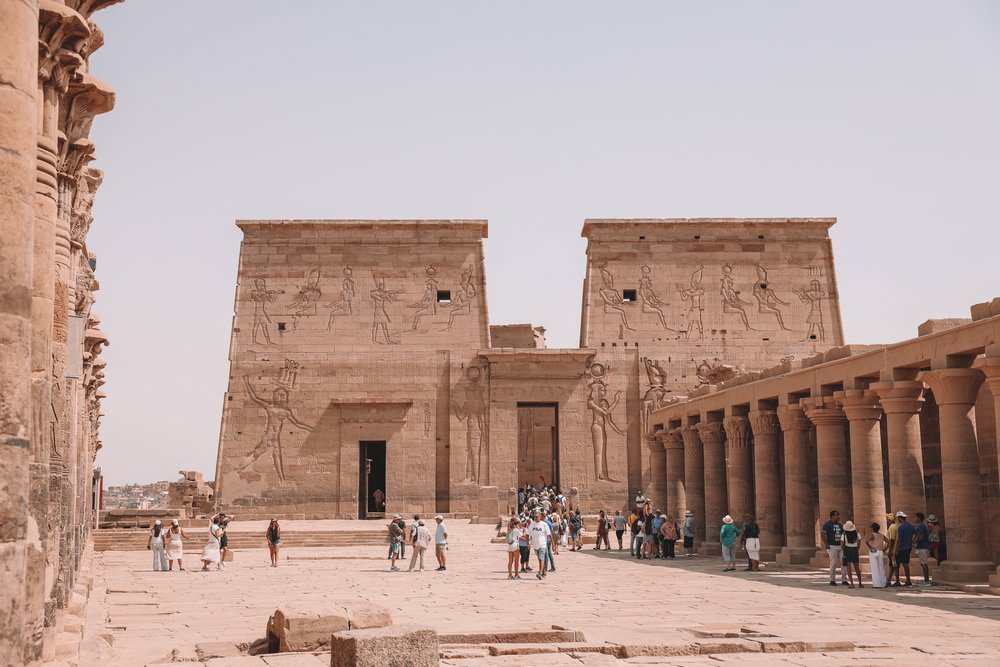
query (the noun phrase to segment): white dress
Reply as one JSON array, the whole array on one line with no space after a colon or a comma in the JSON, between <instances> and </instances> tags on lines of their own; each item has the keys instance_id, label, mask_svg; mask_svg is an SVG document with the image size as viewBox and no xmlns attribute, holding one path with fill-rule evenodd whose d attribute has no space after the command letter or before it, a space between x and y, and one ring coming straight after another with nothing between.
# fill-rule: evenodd
<instances>
[{"instance_id":1,"label":"white dress","mask_svg":"<svg viewBox=\"0 0 1000 667\"><path fill-rule=\"evenodd\" d=\"M219 537L221 530L215 524L209 525L209 538L208 542L203 549L201 560L218 564L220 561L220 542Z\"/></svg>"},{"instance_id":2,"label":"white dress","mask_svg":"<svg viewBox=\"0 0 1000 667\"><path fill-rule=\"evenodd\" d=\"M179 528L175 533L172 529L168 532L169 539L166 546L166 557L170 560L179 560L183 558L183 544Z\"/></svg>"}]
</instances>

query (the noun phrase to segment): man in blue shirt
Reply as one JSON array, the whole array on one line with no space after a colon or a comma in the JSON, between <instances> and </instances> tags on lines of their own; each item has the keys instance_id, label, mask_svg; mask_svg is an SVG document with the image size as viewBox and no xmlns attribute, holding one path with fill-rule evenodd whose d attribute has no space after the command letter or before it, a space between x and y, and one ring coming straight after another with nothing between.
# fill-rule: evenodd
<instances>
[{"instance_id":1,"label":"man in blue shirt","mask_svg":"<svg viewBox=\"0 0 1000 667\"><path fill-rule=\"evenodd\" d=\"M656 509L654 512L653 527L653 531L654 537L652 558L661 558L665 550L660 548L661 541L660 538L660 528L664 522L664 518L660 510Z\"/></svg>"},{"instance_id":2,"label":"man in blue shirt","mask_svg":"<svg viewBox=\"0 0 1000 667\"><path fill-rule=\"evenodd\" d=\"M841 580L841 585L847 585L846 573L842 563L842 553L841 538L843 534L843 529L840 523L840 515L838 510L832 510L829 515L830 519L821 526L821 537L822 547L828 551L829 561L829 585L836 586L836 568L840 566Z\"/></svg>"},{"instance_id":3,"label":"man in blue shirt","mask_svg":"<svg viewBox=\"0 0 1000 667\"><path fill-rule=\"evenodd\" d=\"M904 586L908 587L912 586L909 563L914 541L914 536L916 532L915 527L911 523L907 521L907 516L904 512L900 511L896 513L897 529L897 537L895 545L895 561L898 567L902 567L905 574L905 582ZM895 587L901 586L898 580L892 585Z\"/></svg>"},{"instance_id":4,"label":"man in blue shirt","mask_svg":"<svg viewBox=\"0 0 1000 667\"><path fill-rule=\"evenodd\" d=\"M556 570L554 563L553 552L553 542L554 538L553 533L555 526L555 521L556 515L552 514L547 516L544 522L549 526L549 534L546 555L546 562L548 566L546 571L554 573Z\"/></svg>"}]
</instances>

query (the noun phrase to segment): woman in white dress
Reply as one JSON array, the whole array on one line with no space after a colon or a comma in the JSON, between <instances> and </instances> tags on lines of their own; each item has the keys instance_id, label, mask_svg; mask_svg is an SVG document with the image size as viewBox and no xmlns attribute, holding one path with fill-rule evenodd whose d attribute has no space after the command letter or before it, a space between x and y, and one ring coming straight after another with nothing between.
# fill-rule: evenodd
<instances>
[{"instance_id":1,"label":"woman in white dress","mask_svg":"<svg viewBox=\"0 0 1000 667\"><path fill-rule=\"evenodd\" d=\"M220 517L214 516L209 526L209 539L203 550L201 558L203 565L202 571L208 571L210 565L214 563L217 569L221 569L220 564L220 537L223 531L219 525Z\"/></svg>"},{"instance_id":2,"label":"woman in white dress","mask_svg":"<svg viewBox=\"0 0 1000 667\"><path fill-rule=\"evenodd\" d=\"M885 588L887 583L886 578L886 573L884 567L884 553L887 545L885 536L880 533L881 524L875 523L871 524L872 532L866 540L866 545L869 550L870 565L872 580L872 586L875 588Z\"/></svg>"},{"instance_id":3,"label":"woman in white dress","mask_svg":"<svg viewBox=\"0 0 1000 667\"><path fill-rule=\"evenodd\" d=\"M168 569L172 572L174 559L178 562L179 570L184 572L183 563L183 539L187 539L188 535L180 528L178 519L173 519L171 528L167 532L166 551L166 555L168 562Z\"/></svg>"}]
</instances>

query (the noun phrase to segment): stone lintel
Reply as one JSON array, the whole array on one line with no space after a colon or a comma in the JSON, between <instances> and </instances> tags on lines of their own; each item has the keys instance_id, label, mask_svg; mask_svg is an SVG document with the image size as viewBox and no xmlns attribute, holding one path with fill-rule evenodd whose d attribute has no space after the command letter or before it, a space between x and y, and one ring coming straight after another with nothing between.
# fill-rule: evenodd
<instances>
[{"instance_id":1,"label":"stone lintel","mask_svg":"<svg viewBox=\"0 0 1000 667\"><path fill-rule=\"evenodd\" d=\"M363 231L378 232L378 237L372 236L372 243L385 244L397 242L423 242L435 244L440 242L439 238L432 237L429 232L442 232L451 237L457 234L476 240L488 237L488 220L454 219L411 219L407 220L381 219L360 220L356 219L288 219L254 220L237 219L235 224L245 233L252 231L290 231L303 230L324 231L328 233L327 238L336 238L337 233L365 232ZM405 238L385 235L386 230L405 235Z\"/></svg>"},{"instance_id":2,"label":"stone lintel","mask_svg":"<svg viewBox=\"0 0 1000 667\"><path fill-rule=\"evenodd\" d=\"M816 238L826 238L830 227L836 223L836 218L667 218L661 219L640 218L636 219L586 219L581 232L582 237L609 240L625 240L625 236L646 236L648 240L668 240L691 241L696 234L706 240L730 240L743 241L756 240L773 241L787 239ZM766 238L758 239L762 235Z\"/></svg>"}]
</instances>

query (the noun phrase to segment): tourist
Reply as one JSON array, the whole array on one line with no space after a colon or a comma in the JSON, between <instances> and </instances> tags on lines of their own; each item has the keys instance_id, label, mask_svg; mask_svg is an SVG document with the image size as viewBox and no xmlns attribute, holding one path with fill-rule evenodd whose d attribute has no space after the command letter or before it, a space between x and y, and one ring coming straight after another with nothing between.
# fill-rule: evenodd
<instances>
[{"instance_id":1,"label":"tourist","mask_svg":"<svg viewBox=\"0 0 1000 667\"><path fill-rule=\"evenodd\" d=\"M860 550L860 534L855 525L852 521L848 520L843 526L843 531L841 539L842 555L842 567L847 570L848 584L849 588L855 588L853 581L852 570L857 574L858 582L858 588L863 588L859 564L860 560L859 554Z\"/></svg>"},{"instance_id":2,"label":"tourist","mask_svg":"<svg viewBox=\"0 0 1000 667\"><path fill-rule=\"evenodd\" d=\"M517 511L519 515L523 510L527 497L524 487L518 490L517 497Z\"/></svg>"},{"instance_id":3,"label":"tourist","mask_svg":"<svg viewBox=\"0 0 1000 667\"><path fill-rule=\"evenodd\" d=\"M641 511L633 524L633 531L635 534L635 554L636 559L642 559L645 540L644 539L644 529L645 519L643 514Z\"/></svg>"},{"instance_id":4,"label":"tourist","mask_svg":"<svg viewBox=\"0 0 1000 667\"><path fill-rule=\"evenodd\" d=\"M642 559L650 559L652 555L656 531L654 525L655 516L653 512L651 504L646 503L643 508L643 540Z\"/></svg>"},{"instance_id":5,"label":"tourist","mask_svg":"<svg viewBox=\"0 0 1000 667\"><path fill-rule=\"evenodd\" d=\"M625 517L622 515L620 510L616 510L613 518L614 528L618 544L618 550L623 551L623 537L626 526Z\"/></svg>"},{"instance_id":6,"label":"tourist","mask_svg":"<svg viewBox=\"0 0 1000 667\"><path fill-rule=\"evenodd\" d=\"M544 523L549 527L549 538L546 551L547 567L547 572L555 572L554 555L553 556L555 537L554 538L555 523L554 519L555 515L550 515L544 518Z\"/></svg>"},{"instance_id":7,"label":"tourist","mask_svg":"<svg viewBox=\"0 0 1000 667\"><path fill-rule=\"evenodd\" d=\"M419 571L424 572L424 555L431 542L432 538L430 531L426 528L424 520L417 518L417 530L412 544L413 548L413 552L409 566L408 571L412 573L419 557Z\"/></svg>"},{"instance_id":8,"label":"tourist","mask_svg":"<svg viewBox=\"0 0 1000 667\"><path fill-rule=\"evenodd\" d=\"M435 553L439 566L435 571L446 571L447 531L443 516L439 514L435 518L437 525L435 536Z\"/></svg>"},{"instance_id":9,"label":"tourist","mask_svg":"<svg viewBox=\"0 0 1000 667\"><path fill-rule=\"evenodd\" d=\"M528 535L527 530L529 523L528 518L521 516L519 522L521 531L518 537L518 547L520 558L520 572L525 573L532 571L530 567L530 546L528 540Z\"/></svg>"},{"instance_id":10,"label":"tourist","mask_svg":"<svg viewBox=\"0 0 1000 667\"><path fill-rule=\"evenodd\" d=\"M418 531L420 518L419 515L414 515L411 523L409 529L409 538L411 545L415 545Z\"/></svg>"},{"instance_id":11,"label":"tourist","mask_svg":"<svg viewBox=\"0 0 1000 667\"><path fill-rule=\"evenodd\" d=\"M640 549L641 547L641 542L638 538L638 532L636 528L636 522L638 518L638 510L633 509L630 514L627 520L627 527L630 533L630 556L632 557L636 556L637 541Z\"/></svg>"},{"instance_id":12,"label":"tourist","mask_svg":"<svg viewBox=\"0 0 1000 667\"><path fill-rule=\"evenodd\" d=\"M931 584L929 577L929 552L930 554L929 530L927 525L924 521L926 516L920 512L915 514L917 521L914 527L915 531L913 540L914 544L913 549L915 550L922 572L923 580L920 586L930 586Z\"/></svg>"},{"instance_id":13,"label":"tourist","mask_svg":"<svg viewBox=\"0 0 1000 667\"><path fill-rule=\"evenodd\" d=\"M399 558L400 562L405 561L405 551L407 527L405 520L401 514L397 514L397 523L399 526L401 534L401 538L399 544Z\"/></svg>"},{"instance_id":14,"label":"tourist","mask_svg":"<svg viewBox=\"0 0 1000 667\"><path fill-rule=\"evenodd\" d=\"M168 567L165 551L164 539L165 535L160 520L156 520L153 527L151 528L147 545L147 550L153 550L153 571L167 571Z\"/></svg>"},{"instance_id":15,"label":"tourist","mask_svg":"<svg viewBox=\"0 0 1000 667\"><path fill-rule=\"evenodd\" d=\"M167 542L165 548L166 556L168 560L168 569L172 571L174 559L178 562L178 567L180 571L184 571L183 564L183 540L189 538L180 526L178 519L173 519L171 527L167 532Z\"/></svg>"},{"instance_id":16,"label":"tourist","mask_svg":"<svg viewBox=\"0 0 1000 667\"><path fill-rule=\"evenodd\" d=\"M277 519L272 519L266 531L266 538L272 567L278 567L279 549L281 545L281 530Z\"/></svg>"},{"instance_id":17,"label":"tourist","mask_svg":"<svg viewBox=\"0 0 1000 667\"><path fill-rule=\"evenodd\" d=\"M506 540L508 546L507 550L508 560L507 566L508 572L508 579L520 579L518 571L518 563L520 559L519 539L523 533L519 519L513 516L508 524Z\"/></svg>"},{"instance_id":18,"label":"tourist","mask_svg":"<svg viewBox=\"0 0 1000 667\"><path fill-rule=\"evenodd\" d=\"M372 492L372 497L374 501L375 512L380 512L384 511L385 503L385 493L379 488L378 488Z\"/></svg>"},{"instance_id":19,"label":"tourist","mask_svg":"<svg viewBox=\"0 0 1000 667\"><path fill-rule=\"evenodd\" d=\"M396 565L397 559L400 559L401 547L405 540L403 530L400 526L401 515L397 514L390 522L387 526L390 549L390 558L391 562L390 571L394 572L400 570Z\"/></svg>"},{"instance_id":20,"label":"tourist","mask_svg":"<svg viewBox=\"0 0 1000 667\"><path fill-rule=\"evenodd\" d=\"M723 572L735 571L735 542L741 531L734 524L734 520L729 514L723 517L723 523L720 529L720 539L724 564Z\"/></svg>"},{"instance_id":21,"label":"tourist","mask_svg":"<svg viewBox=\"0 0 1000 667\"><path fill-rule=\"evenodd\" d=\"M927 517L928 531L928 539L930 555L935 558L938 566L940 566L943 559L942 553L943 541L943 530L938 519L934 514Z\"/></svg>"},{"instance_id":22,"label":"tourist","mask_svg":"<svg viewBox=\"0 0 1000 667\"><path fill-rule=\"evenodd\" d=\"M552 550L555 555L558 555L558 551L563 534L563 526L561 517L556 513L554 513L549 516L550 527L552 531Z\"/></svg>"},{"instance_id":23,"label":"tourist","mask_svg":"<svg viewBox=\"0 0 1000 667\"><path fill-rule=\"evenodd\" d=\"M397 557L399 554L399 549L395 542L391 539L391 528L387 524L387 529L390 534L387 535L386 540L388 545L387 556L387 560L391 560L395 550ZM391 520L391 523L398 523L402 516L403 515L396 513Z\"/></svg>"},{"instance_id":24,"label":"tourist","mask_svg":"<svg viewBox=\"0 0 1000 667\"><path fill-rule=\"evenodd\" d=\"M607 515L603 509L599 512L597 528L597 540L594 549L600 550L602 542L606 545L606 550L610 550L609 534L610 524Z\"/></svg>"},{"instance_id":25,"label":"tourist","mask_svg":"<svg viewBox=\"0 0 1000 667\"><path fill-rule=\"evenodd\" d=\"M221 546L220 536L224 533L219 525L221 519L219 515L215 515L212 519L209 525L209 538L207 543L203 549L201 560L203 564L202 571L208 571L210 565L215 564L216 569L221 569L220 560L221 556L220 552Z\"/></svg>"},{"instance_id":26,"label":"tourist","mask_svg":"<svg viewBox=\"0 0 1000 667\"><path fill-rule=\"evenodd\" d=\"M225 563L227 555L229 551L228 546L228 524L235 519L235 515L227 517L224 513L219 513L220 521L219 526L222 530L222 534L220 537L220 562L219 560L220 569L225 569Z\"/></svg>"},{"instance_id":27,"label":"tourist","mask_svg":"<svg viewBox=\"0 0 1000 667\"><path fill-rule=\"evenodd\" d=\"M666 515L660 529L660 536L663 547L663 558L675 559L675 546L679 536L679 529L677 524L671 515Z\"/></svg>"},{"instance_id":28,"label":"tourist","mask_svg":"<svg viewBox=\"0 0 1000 667\"><path fill-rule=\"evenodd\" d=\"M840 513L833 509L829 514L830 519L822 525L820 535L823 548L828 551L829 561L829 585L836 586L836 569L840 567L841 585L847 585L847 576L842 563L842 545L843 528L840 522Z\"/></svg>"},{"instance_id":29,"label":"tourist","mask_svg":"<svg viewBox=\"0 0 1000 667\"><path fill-rule=\"evenodd\" d=\"M885 536L880 533L881 526L877 523L871 523L872 532L866 540L866 545L869 550L869 557L872 582L873 588L882 589L886 587L886 576L884 560L884 555L887 544Z\"/></svg>"},{"instance_id":30,"label":"tourist","mask_svg":"<svg viewBox=\"0 0 1000 667\"><path fill-rule=\"evenodd\" d=\"M570 534L573 544L572 551L578 551L582 549L582 533L584 529L584 522L578 507L570 517L569 526Z\"/></svg>"},{"instance_id":31,"label":"tourist","mask_svg":"<svg viewBox=\"0 0 1000 667\"><path fill-rule=\"evenodd\" d=\"M541 512L536 512L533 517L534 521L528 528L530 547L535 550L538 562L538 571L535 577L540 580L545 578L546 574L547 554L547 548L550 536L550 531L549 527L545 522L541 520Z\"/></svg>"},{"instance_id":32,"label":"tourist","mask_svg":"<svg viewBox=\"0 0 1000 667\"><path fill-rule=\"evenodd\" d=\"M635 498L635 508L641 515L641 511L647 501L641 490L637 494Z\"/></svg>"},{"instance_id":33,"label":"tourist","mask_svg":"<svg viewBox=\"0 0 1000 667\"><path fill-rule=\"evenodd\" d=\"M741 531L741 542L746 552L749 563L748 571L760 571L760 528L752 513L747 515Z\"/></svg>"},{"instance_id":34,"label":"tourist","mask_svg":"<svg viewBox=\"0 0 1000 667\"><path fill-rule=\"evenodd\" d=\"M899 588L899 569L902 568L905 574L905 583L901 586L912 587L909 563L915 535L915 527L907 521L907 515L899 510L896 514L897 526L897 538L893 546L895 558L897 581L892 585Z\"/></svg>"},{"instance_id":35,"label":"tourist","mask_svg":"<svg viewBox=\"0 0 1000 667\"><path fill-rule=\"evenodd\" d=\"M895 547L898 537L898 525L895 514L890 513L886 515L887 527L887 550L889 570L889 577L889 584L895 575L896 585L899 585L899 569L895 559Z\"/></svg>"},{"instance_id":36,"label":"tourist","mask_svg":"<svg viewBox=\"0 0 1000 667\"><path fill-rule=\"evenodd\" d=\"M662 552L660 542L660 531L664 521L664 517L660 510L656 509L653 513L654 517L653 522L653 533L652 558L661 558Z\"/></svg>"},{"instance_id":37,"label":"tourist","mask_svg":"<svg viewBox=\"0 0 1000 667\"><path fill-rule=\"evenodd\" d=\"M696 521L691 510L686 510L683 528L683 545L687 559L697 554L694 551L694 542L696 526Z\"/></svg>"}]
</instances>

